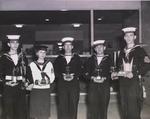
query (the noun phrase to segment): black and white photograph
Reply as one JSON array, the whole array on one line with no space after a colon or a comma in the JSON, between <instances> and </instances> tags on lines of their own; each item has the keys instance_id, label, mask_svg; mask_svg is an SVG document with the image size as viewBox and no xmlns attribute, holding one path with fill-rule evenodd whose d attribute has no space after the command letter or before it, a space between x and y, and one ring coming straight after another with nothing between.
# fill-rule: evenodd
<instances>
[{"instance_id":1,"label":"black and white photograph","mask_svg":"<svg viewBox=\"0 0 150 119\"><path fill-rule=\"evenodd\" d=\"M0 119L150 119L150 12L150 0L41 0L0 0Z\"/></svg>"}]
</instances>

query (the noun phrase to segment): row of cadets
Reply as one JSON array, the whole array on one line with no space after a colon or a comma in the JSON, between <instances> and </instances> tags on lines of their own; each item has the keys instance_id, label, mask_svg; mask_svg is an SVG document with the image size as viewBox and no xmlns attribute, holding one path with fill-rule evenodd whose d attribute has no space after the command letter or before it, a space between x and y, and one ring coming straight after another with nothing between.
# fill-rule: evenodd
<instances>
[{"instance_id":1,"label":"row of cadets","mask_svg":"<svg viewBox=\"0 0 150 119\"><path fill-rule=\"evenodd\" d=\"M89 81L88 90L88 94L87 99L88 97L88 104L87 102L88 108L88 119L107 119L107 112L110 96L110 75L111 59L109 55L105 54L105 50L106 48L105 44L105 40L97 40L93 42L93 48L95 53L89 58L85 64L84 69L85 67L85 73L86 77Z\"/></svg>"},{"instance_id":2,"label":"row of cadets","mask_svg":"<svg viewBox=\"0 0 150 119\"><path fill-rule=\"evenodd\" d=\"M54 72L53 66L51 62L50 61L45 59L46 57L47 47L42 45L36 45L35 48L35 53L37 57L32 63L31 61L30 67L31 69L34 82L34 85L30 95L30 118L33 119L49 119L50 117L50 84L53 83L55 77Z\"/></svg>"},{"instance_id":3,"label":"row of cadets","mask_svg":"<svg viewBox=\"0 0 150 119\"><path fill-rule=\"evenodd\" d=\"M123 28L122 30L124 34L124 39L126 43L126 47L122 50L120 51L119 58L117 63L117 67L118 71L112 73L112 78L118 76L119 82L119 93L121 109L121 113L122 119L141 119L141 113L143 98L145 92L143 92L144 87L142 78L147 71L150 70L150 59L146 52L145 51L140 45L136 45L135 43L136 37L136 28L134 27L125 27L127 28ZM118 78L113 78L116 79Z\"/></svg>"},{"instance_id":4,"label":"row of cadets","mask_svg":"<svg viewBox=\"0 0 150 119\"><path fill-rule=\"evenodd\" d=\"M77 112L79 97L79 91L80 93L79 84L79 77L81 74L81 69L82 64L81 59L78 54L72 52L74 46L73 45L74 38L70 37L66 37L62 39L64 54L60 54L56 59L54 62L54 67L56 79L57 96L58 106L58 119L77 119Z\"/></svg>"},{"instance_id":5,"label":"row of cadets","mask_svg":"<svg viewBox=\"0 0 150 119\"><path fill-rule=\"evenodd\" d=\"M82 68L82 64L81 59L77 53L73 53L73 44L74 38L70 37L66 37L62 39L64 54L60 54L54 61L54 70L51 62L45 60L47 47L43 46L37 46L36 51L37 59L31 63L29 68L26 57L22 53L18 53L19 46L19 42L17 36L13 36L8 43L10 50L4 54L0 59L0 77L3 83L3 111L4 119L26 119L26 106L25 89L29 90L33 89L31 92L30 107L30 117L38 119L46 117L46 119L50 117L50 94L49 90L51 84L56 76L57 102L58 100L58 119L77 119L77 111L80 91L79 86L79 76L83 75ZM143 81L141 77L150 69L150 60L147 54L141 46L135 44L136 34L135 35L136 28L132 27L128 27L123 29L124 35L124 39L127 45L124 49L119 52L119 57L116 61L116 71L112 73L112 79L118 79L113 77L118 77L119 81L119 101L121 104L121 111L122 119L140 119L140 115L143 98L142 96L143 92ZM107 112L110 95L110 89L109 84L110 74L111 60L110 56L104 53L106 48L105 44L105 40L98 40L93 42L93 46L95 53L86 61L84 69L86 77L90 80L88 90L88 119L98 119L100 118L107 119Z\"/></svg>"},{"instance_id":6,"label":"row of cadets","mask_svg":"<svg viewBox=\"0 0 150 119\"><path fill-rule=\"evenodd\" d=\"M28 67L28 63L27 59L23 53L19 51L21 50L19 48L20 42L19 40L20 36L18 35L7 35L8 39L7 44L9 48L9 51L4 53L1 57L0 60L0 79L2 80L3 84L2 98L3 114L3 119L26 119L27 117L27 111L26 106L27 108L26 101L26 89L29 90L31 90L33 81L31 71L29 65Z\"/></svg>"}]
</instances>

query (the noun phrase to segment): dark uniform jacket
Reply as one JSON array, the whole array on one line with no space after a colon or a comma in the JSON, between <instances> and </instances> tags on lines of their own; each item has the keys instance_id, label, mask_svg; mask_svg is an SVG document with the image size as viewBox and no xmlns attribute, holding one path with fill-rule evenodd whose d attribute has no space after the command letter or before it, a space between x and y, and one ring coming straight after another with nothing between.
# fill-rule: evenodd
<instances>
[{"instance_id":1,"label":"dark uniform jacket","mask_svg":"<svg viewBox=\"0 0 150 119\"><path fill-rule=\"evenodd\" d=\"M121 71L123 69L126 71L132 72L133 76L131 75L126 74L122 76L123 75L120 75L119 80L119 90L121 109L121 115L123 119L141 119L140 114L142 107L143 100L145 96L144 95L145 91L144 93L143 78L141 77L145 75L150 68L150 60L148 56L142 47L141 47L137 45L130 49L125 49L120 52L119 56L118 65L119 69L117 70ZM129 77L130 75L131 77L131 78ZM128 68L123 68L126 67Z\"/></svg>"},{"instance_id":2,"label":"dark uniform jacket","mask_svg":"<svg viewBox=\"0 0 150 119\"><path fill-rule=\"evenodd\" d=\"M82 63L80 58L77 54L73 54L73 55L70 62L69 61L68 65L64 55L59 55L56 59L54 63L54 67L55 75L58 85L58 86L62 87L66 84L70 84L71 85L72 83L72 86L78 85L78 81L80 74L81 76L81 71ZM74 77L73 80L69 81L69 82L64 80L63 77L63 73L66 73L66 66L69 66L69 73L74 73Z\"/></svg>"},{"instance_id":3,"label":"dark uniform jacket","mask_svg":"<svg viewBox=\"0 0 150 119\"><path fill-rule=\"evenodd\" d=\"M21 53L20 55L19 53L19 57L17 65L16 66L8 53L5 53L1 56L0 61L0 78L2 81L4 85L6 85L4 84L8 81L4 79L7 77L5 76L22 76L26 78L26 80L28 83L29 84L33 83L33 79L32 76L31 71L28 65L28 62L25 56L22 57ZM24 63L25 70L22 70L22 63ZM21 85L22 81L18 81L18 85L16 86L21 86L20 83Z\"/></svg>"},{"instance_id":4,"label":"dark uniform jacket","mask_svg":"<svg viewBox=\"0 0 150 119\"><path fill-rule=\"evenodd\" d=\"M119 69L117 70L122 70L123 65L123 61L126 63L131 63L131 60L133 60L132 70L134 77L136 77L140 75L142 76L147 73L147 72L150 68L150 60L144 49L140 46L138 45L135 46L135 47L131 49L129 53L128 52L126 56L125 51L126 50L122 50L119 55L118 66Z\"/></svg>"},{"instance_id":5,"label":"dark uniform jacket","mask_svg":"<svg viewBox=\"0 0 150 119\"><path fill-rule=\"evenodd\" d=\"M109 56L110 55L105 55L102 59L102 60L98 66L97 59L96 55L94 55L90 57L85 64L84 68L85 66L85 77L86 75L87 79L91 79L92 76L97 76L97 69L98 67L100 71L99 72L101 77L106 77L107 80L110 79L110 73L111 59Z\"/></svg>"}]
</instances>

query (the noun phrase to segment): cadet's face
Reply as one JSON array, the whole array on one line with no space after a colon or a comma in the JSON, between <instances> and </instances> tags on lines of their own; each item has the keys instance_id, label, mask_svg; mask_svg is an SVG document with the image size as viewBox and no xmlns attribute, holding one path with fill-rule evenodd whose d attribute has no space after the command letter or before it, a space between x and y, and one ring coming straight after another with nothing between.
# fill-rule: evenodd
<instances>
[{"instance_id":1,"label":"cadet's face","mask_svg":"<svg viewBox=\"0 0 150 119\"><path fill-rule=\"evenodd\" d=\"M11 50L17 50L19 46L19 42L17 41L11 41L8 43L8 47L9 46Z\"/></svg>"},{"instance_id":2,"label":"cadet's face","mask_svg":"<svg viewBox=\"0 0 150 119\"><path fill-rule=\"evenodd\" d=\"M134 42L136 38L135 34L131 32L127 33L125 33L124 38L127 44L131 44L134 43Z\"/></svg>"},{"instance_id":3,"label":"cadet's face","mask_svg":"<svg viewBox=\"0 0 150 119\"><path fill-rule=\"evenodd\" d=\"M98 45L94 48L97 54L103 54L105 49L105 46L100 44L101 45Z\"/></svg>"},{"instance_id":4,"label":"cadet's face","mask_svg":"<svg viewBox=\"0 0 150 119\"><path fill-rule=\"evenodd\" d=\"M44 50L40 50L35 54L39 57L37 58L44 59L46 56L46 51Z\"/></svg>"},{"instance_id":5,"label":"cadet's face","mask_svg":"<svg viewBox=\"0 0 150 119\"><path fill-rule=\"evenodd\" d=\"M66 42L63 47L66 53L67 53L70 52L68 53L72 52L73 46L71 42Z\"/></svg>"}]
</instances>

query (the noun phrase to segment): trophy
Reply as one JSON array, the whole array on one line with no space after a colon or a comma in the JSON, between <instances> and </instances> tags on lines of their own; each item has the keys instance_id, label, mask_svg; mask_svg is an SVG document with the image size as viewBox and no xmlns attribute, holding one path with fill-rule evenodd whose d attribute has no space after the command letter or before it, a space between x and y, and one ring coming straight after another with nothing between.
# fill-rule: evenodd
<instances>
[{"instance_id":1,"label":"trophy","mask_svg":"<svg viewBox=\"0 0 150 119\"><path fill-rule=\"evenodd\" d=\"M39 79L35 80L35 85L42 86L48 84L50 84L50 79L46 73L42 71L41 74L42 79L40 81Z\"/></svg>"},{"instance_id":2,"label":"trophy","mask_svg":"<svg viewBox=\"0 0 150 119\"><path fill-rule=\"evenodd\" d=\"M70 73L70 66L66 66L66 73L63 73L64 80L69 81L71 81L74 77L74 73Z\"/></svg>"},{"instance_id":3,"label":"trophy","mask_svg":"<svg viewBox=\"0 0 150 119\"><path fill-rule=\"evenodd\" d=\"M26 73L27 69L24 59L25 56L24 55L23 48L21 48L21 54L20 52L21 60L20 70L22 78L21 85L21 89L24 90L25 90L28 84L28 82L26 78L26 75L27 71Z\"/></svg>"},{"instance_id":4,"label":"trophy","mask_svg":"<svg viewBox=\"0 0 150 119\"><path fill-rule=\"evenodd\" d=\"M117 65L117 63L118 51L114 51L113 56L113 66L111 66L111 76L112 80L114 80L118 79Z\"/></svg>"},{"instance_id":5,"label":"trophy","mask_svg":"<svg viewBox=\"0 0 150 119\"><path fill-rule=\"evenodd\" d=\"M21 89L24 90L25 90L28 84L28 83L24 77L22 77L21 85Z\"/></svg>"},{"instance_id":6,"label":"trophy","mask_svg":"<svg viewBox=\"0 0 150 119\"><path fill-rule=\"evenodd\" d=\"M100 76L100 75L102 71L102 69L98 68L96 70L97 77L96 75L96 82L101 83L103 83L106 78Z\"/></svg>"},{"instance_id":7,"label":"trophy","mask_svg":"<svg viewBox=\"0 0 150 119\"><path fill-rule=\"evenodd\" d=\"M41 84L45 85L46 83L45 75L47 75L43 72L41 72L42 79L41 80Z\"/></svg>"},{"instance_id":8,"label":"trophy","mask_svg":"<svg viewBox=\"0 0 150 119\"><path fill-rule=\"evenodd\" d=\"M133 64L133 57L130 63L129 60L127 63L123 58L123 71L128 72L132 72Z\"/></svg>"},{"instance_id":9,"label":"trophy","mask_svg":"<svg viewBox=\"0 0 150 119\"><path fill-rule=\"evenodd\" d=\"M39 85L39 81L37 80L35 80L35 85Z\"/></svg>"},{"instance_id":10,"label":"trophy","mask_svg":"<svg viewBox=\"0 0 150 119\"><path fill-rule=\"evenodd\" d=\"M115 66L112 66L111 69L111 76L112 80L118 79L118 74L117 70Z\"/></svg>"}]
</instances>

